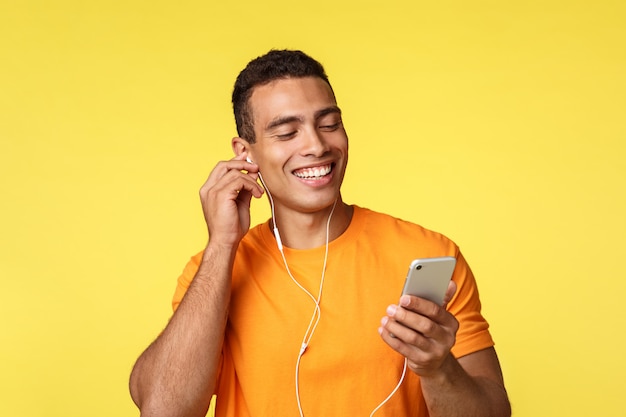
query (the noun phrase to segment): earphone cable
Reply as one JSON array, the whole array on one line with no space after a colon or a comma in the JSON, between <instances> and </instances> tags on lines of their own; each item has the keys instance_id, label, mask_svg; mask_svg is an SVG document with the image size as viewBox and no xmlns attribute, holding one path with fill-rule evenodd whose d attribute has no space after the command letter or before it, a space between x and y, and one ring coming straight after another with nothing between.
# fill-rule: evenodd
<instances>
[{"instance_id":1,"label":"earphone cable","mask_svg":"<svg viewBox=\"0 0 626 417\"><path fill-rule=\"evenodd\" d=\"M304 336L302 342L296 363L295 378L295 384L296 396L300 417L304 417L299 391L299 369L302 356L304 354L321 318L321 313L320 304L323 288L328 257L329 247L330 223L337 203L336 199L329 215L326 226L326 236L324 260L318 295L317 299L295 279L290 269L284 252L282 243L276 222L275 209L273 198L262 177L259 171L259 178L263 186L266 190L270 201L273 230L282 259L287 272L294 283L314 302L315 306L312 316ZM398 390L405 378L407 366L407 359L405 358L402 374L398 383L391 393L371 412L370 417L371 417L384 405L389 401Z\"/></svg>"}]
</instances>

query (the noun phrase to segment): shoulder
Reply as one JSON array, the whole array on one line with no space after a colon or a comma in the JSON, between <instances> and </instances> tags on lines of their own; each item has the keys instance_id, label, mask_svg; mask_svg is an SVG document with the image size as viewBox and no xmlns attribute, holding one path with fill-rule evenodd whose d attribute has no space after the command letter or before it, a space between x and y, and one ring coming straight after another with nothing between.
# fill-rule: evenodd
<instances>
[{"instance_id":1,"label":"shoulder","mask_svg":"<svg viewBox=\"0 0 626 417\"><path fill-rule=\"evenodd\" d=\"M269 221L267 221L256 225L249 230L239 244L237 251L237 258L244 258L252 256L257 256L261 252L265 252L267 248L275 246L275 242L270 230Z\"/></svg>"},{"instance_id":2,"label":"shoulder","mask_svg":"<svg viewBox=\"0 0 626 417\"><path fill-rule=\"evenodd\" d=\"M423 249L426 247L430 248L437 252L443 251L448 253L452 252L457 253L458 249L457 245L449 238L443 234L429 229L413 222L409 221L384 213L357 206L355 206L355 221L361 223L362 227L362 233L369 237L380 239L381 241L392 240L396 242L395 246L402 245L417 246Z\"/></svg>"}]
</instances>

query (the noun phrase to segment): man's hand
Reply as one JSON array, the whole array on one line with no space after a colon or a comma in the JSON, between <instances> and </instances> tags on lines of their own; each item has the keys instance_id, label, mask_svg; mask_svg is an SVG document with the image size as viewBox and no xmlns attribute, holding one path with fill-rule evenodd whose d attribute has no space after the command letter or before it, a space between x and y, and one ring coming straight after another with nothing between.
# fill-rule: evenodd
<instances>
[{"instance_id":1,"label":"man's hand","mask_svg":"<svg viewBox=\"0 0 626 417\"><path fill-rule=\"evenodd\" d=\"M238 243L250 227L250 204L252 196L259 198L263 195L264 189L257 183L258 173L258 166L245 160L246 156L245 152L228 161L222 161L217 164L200 190L200 196L205 219L209 232L210 239L212 244L234 245Z\"/></svg>"},{"instance_id":2,"label":"man's hand","mask_svg":"<svg viewBox=\"0 0 626 417\"><path fill-rule=\"evenodd\" d=\"M265 190L256 182L258 175L258 166L245 161L245 152L230 160L218 162L200 191L203 210L210 236L209 244L203 254L202 261L184 297L165 329L140 357L134 367L130 381L131 396L140 409L142 416L165 415L205 416L216 384L230 299L233 260L239 242L250 226L250 203L252 197L260 198Z\"/></svg>"},{"instance_id":3,"label":"man's hand","mask_svg":"<svg viewBox=\"0 0 626 417\"><path fill-rule=\"evenodd\" d=\"M384 341L393 349L407 358L409 367L417 374L421 376L430 376L437 372L448 358L456 339L456 335L459 325L455 317L444 308L456 291L456 284L451 281L446 292L443 307L428 300L414 296L404 295L400 298L399 305L390 305L387 309L387 315L382 319L379 331Z\"/></svg>"}]
</instances>

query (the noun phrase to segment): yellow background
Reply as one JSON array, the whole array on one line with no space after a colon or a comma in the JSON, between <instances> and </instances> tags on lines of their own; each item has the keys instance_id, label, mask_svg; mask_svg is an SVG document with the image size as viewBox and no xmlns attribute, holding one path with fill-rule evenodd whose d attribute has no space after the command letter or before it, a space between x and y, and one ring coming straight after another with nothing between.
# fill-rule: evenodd
<instances>
[{"instance_id":1,"label":"yellow background","mask_svg":"<svg viewBox=\"0 0 626 417\"><path fill-rule=\"evenodd\" d=\"M353 1L323 0L315 2L271 1L0 1L0 375L0 416L137 416L126 383L134 360L167 322L175 280L189 256L201 249L207 237L196 193L215 162L231 156L229 140L235 133L229 99L235 76L248 61L273 47L301 48L322 61L331 77L351 141L351 160L344 188L345 200L402 217L447 234L460 245L479 279L485 313L491 322L516 417L623 416L625 283L624 249L625 223L626 8L623 1ZM265 201L254 203L254 221L264 220L269 213Z\"/></svg>"}]
</instances>

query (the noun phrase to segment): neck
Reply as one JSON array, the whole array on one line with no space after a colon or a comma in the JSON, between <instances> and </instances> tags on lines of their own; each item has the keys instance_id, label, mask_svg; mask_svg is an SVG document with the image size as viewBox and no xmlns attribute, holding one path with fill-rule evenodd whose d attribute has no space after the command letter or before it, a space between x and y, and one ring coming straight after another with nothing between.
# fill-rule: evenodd
<instances>
[{"instance_id":1,"label":"neck","mask_svg":"<svg viewBox=\"0 0 626 417\"><path fill-rule=\"evenodd\" d=\"M283 245L293 249L311 249L317 247L322 246L326 243L327 225L333 207L331 206L321 211L313 213L303 213L280 210L276 215L276 220ZM339 199L332 214L328 231L328 241L332 241L338 237L346 230L350 223L353 212L353 207L345 204Z\"/></svg>"}]
</instances>

